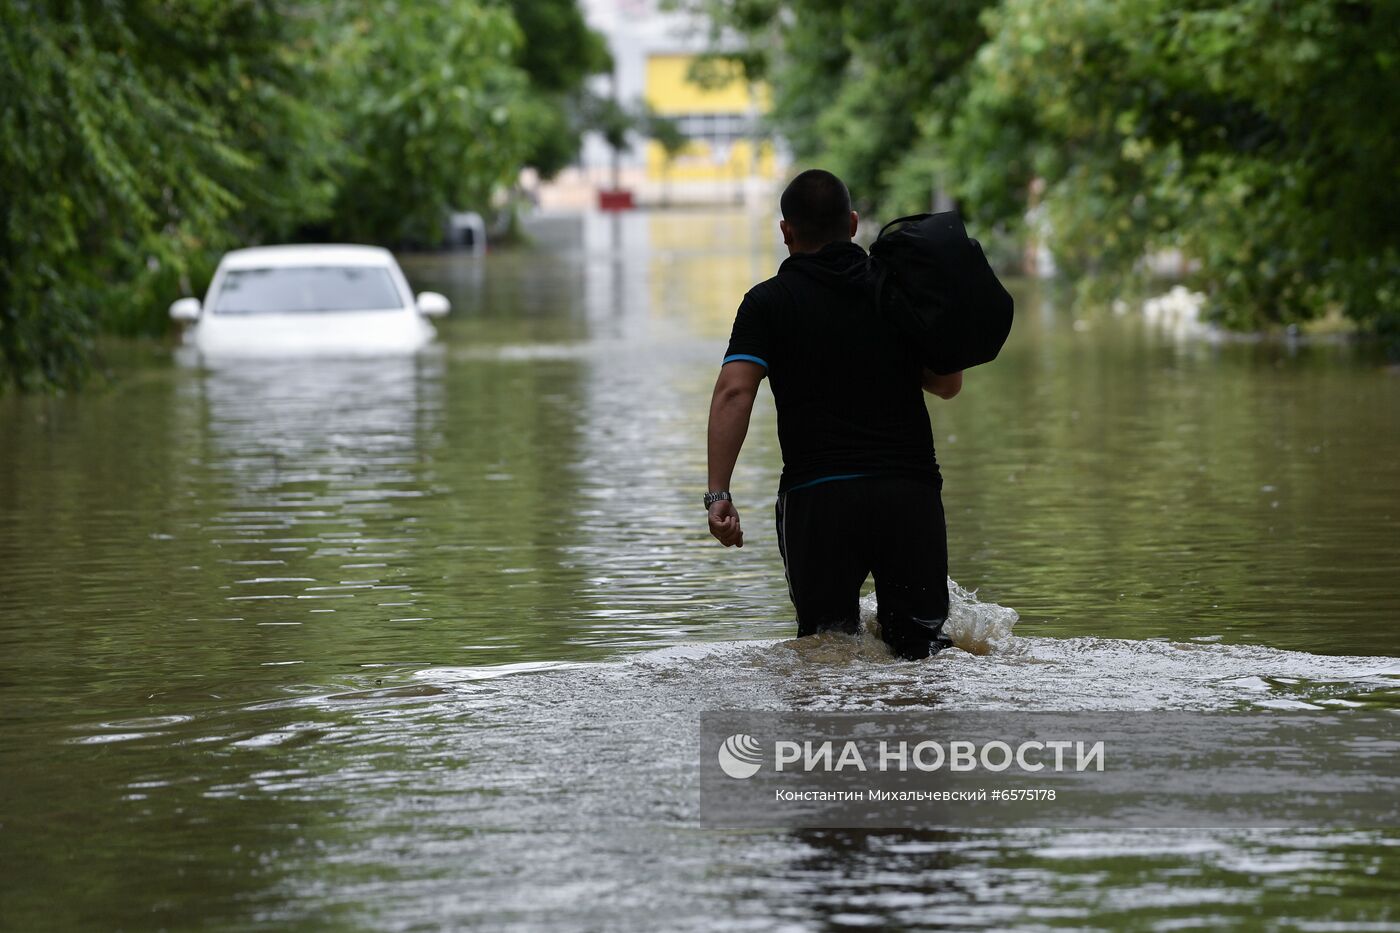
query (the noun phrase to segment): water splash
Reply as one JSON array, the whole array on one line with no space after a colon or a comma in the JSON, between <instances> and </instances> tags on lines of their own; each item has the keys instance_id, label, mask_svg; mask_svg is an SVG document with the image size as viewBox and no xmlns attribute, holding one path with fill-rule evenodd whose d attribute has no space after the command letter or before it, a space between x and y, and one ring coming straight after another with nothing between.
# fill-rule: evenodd
<instances>
[{"instance_id":1,"label":"water splash","mask_svg":"<svg viewBox=\"0 0 1400 933\"><path fill-rule=\"evenodd\" d=\"M949 577L947 581L950 602L948 619L943 630L952 640L955 647L974 655L987 655L1005 648L1011 641L1013 628L1019 620L1019 614L1013 609L993 603L982 602L976 598L976 591L966 590ZM868 637L878 638L877 597L872 593L862 598L860 606L862 626Z\"/></svg>"}]
</instances>

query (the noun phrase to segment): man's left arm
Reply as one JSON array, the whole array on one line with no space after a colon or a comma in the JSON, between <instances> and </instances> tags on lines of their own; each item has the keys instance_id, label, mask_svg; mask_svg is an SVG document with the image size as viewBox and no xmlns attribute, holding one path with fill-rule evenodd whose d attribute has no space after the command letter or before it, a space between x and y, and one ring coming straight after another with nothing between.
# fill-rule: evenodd
<instances>
[{"instance_id":1,"label":"man's left arm","mask_svg":"<svg viewBox=\"0 0 1400 933\"><path fill-rule=\"evenodd\" d=\"M708 432L708 491L728 491L734 467L746 436L753 404L760 384L766 372L766 366L746 360L733 360L723 365L715 386L710 409ZM721 500L709 506L709 532L725 546L743 546L743 535L737 510L731 501Z\"/></svg>"},{"instance_id":2,"label":"man's left arm","mask_svg":"<svg viewBox=\"0 0 1400 933\"><path fill-rule=\"evenodd\" d=\"M922 372L923 377L922 382L924 390L946 400L955 397L961 390L963 382L963 372L959 371L954 373L939 375L925 368Z\"/></svg>"}]
</instances>

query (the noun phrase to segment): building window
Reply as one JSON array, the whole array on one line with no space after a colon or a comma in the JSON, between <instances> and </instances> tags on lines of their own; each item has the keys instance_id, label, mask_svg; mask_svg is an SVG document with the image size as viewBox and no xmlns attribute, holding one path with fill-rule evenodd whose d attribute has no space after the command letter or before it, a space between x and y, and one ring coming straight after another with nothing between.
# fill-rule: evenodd
<instances>
[{"instance_id":1,"label":"building window","mask_svg":"<svg viewBox=\"0 0 1400 933\"><path fill-rule=\"evenodd\" d=\"M740 113L679 113L665 115L676 122L682 134L694 142L703 142L713 145L729 145L739 140L752 139L757 131L756 121L748 114Z\"/></svg>"}]
</instances>

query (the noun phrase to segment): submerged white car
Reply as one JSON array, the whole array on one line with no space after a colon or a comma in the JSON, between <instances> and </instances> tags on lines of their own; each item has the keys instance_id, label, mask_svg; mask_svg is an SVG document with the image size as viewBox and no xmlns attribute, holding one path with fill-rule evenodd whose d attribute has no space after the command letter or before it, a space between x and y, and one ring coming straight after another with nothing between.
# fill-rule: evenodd
<instances>
[{"instance_id":1,"label":"submerged white car","mask_svg":"<svg viewBox=\"0 0 1400 933\"><path fill-rule=\"evenodd\" d=\"M250 248L229 252L220 261L203 304L196 298L182 298L170 306L171 318L188 323L184 340L204 353L240 355L361 355L411 353L429 343L437 333L427 318L443 316L451 309L447 298L433 291L413 295L396 259L383 248L351 245L294 245Z\"/></svg>"}]
</instances>

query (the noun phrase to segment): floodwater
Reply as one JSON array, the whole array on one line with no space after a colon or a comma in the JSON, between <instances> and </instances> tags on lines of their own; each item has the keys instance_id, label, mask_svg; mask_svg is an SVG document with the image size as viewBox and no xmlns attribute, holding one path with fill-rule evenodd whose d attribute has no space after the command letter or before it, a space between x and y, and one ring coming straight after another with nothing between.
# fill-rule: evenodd
<instances>
[{"instance_id":1,"label":"floodwater","mask_svg":"<svg viewBox=\"0 0 1400 933\"><path fill-rule=\"evenodd\" d=\"M707 401L737 299L779 261L769 217L679 212L554 222L530 251L406 259L413 285L447 292L456 306L435 349L411 360L210 364L142 349L121 355L115 388L60 399L0 399L0 925L12 928L599 929L1400 929L1400 833L1393 831L713 831L700 825L696 725L701 710L1059 709L1400 708L1400 375L1355 347L1174 339L1132 316L1075 306L1053 289L1018 283L1018 321L1002 359L970 374L960 398L929 403L945 482L953 579L972 592L955 600L958 649L921 664L894 662L870 638L788 641L794 629L770 524L779 463L766 389L733 485L749 544L727 552L707 538L701 505Z\"/></svg>"}]
</instances>

